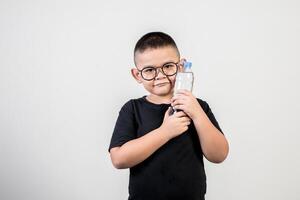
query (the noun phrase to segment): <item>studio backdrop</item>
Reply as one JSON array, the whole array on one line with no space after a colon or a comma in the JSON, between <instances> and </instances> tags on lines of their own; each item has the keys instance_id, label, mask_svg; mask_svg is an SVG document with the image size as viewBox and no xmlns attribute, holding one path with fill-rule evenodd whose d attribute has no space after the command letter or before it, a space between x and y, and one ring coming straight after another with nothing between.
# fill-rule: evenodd
<instances>
[{"instance_id":1,"label":"studio backdrop","mask_svg":"<svg viewBox=\"0 0 300 200\"><path fill-rule=\"evenodd\" d=\"M0 200L125 200L128 195L128 179L129 171L115 169L111 163L108 148L112 132L121 106L131 98L138 98L148 93L131 77L130 70L134 66L133 49L136 41L144 34L151 31L163 31L172 36L176 41L182 57L192 61L195 80L193 92L195 96L208 102L230 145L230 151L226 160L220 164L214 164L205 160L205 167L207 175L207 200L221 199L226 200L300 200L299 185L300 171L299 150L300 78L300 2L295 0L203 1L113 1L90 0L82 1L61 0L57 1L9 0L1 0L0 5Z\"/></svg>"}]
</instances>

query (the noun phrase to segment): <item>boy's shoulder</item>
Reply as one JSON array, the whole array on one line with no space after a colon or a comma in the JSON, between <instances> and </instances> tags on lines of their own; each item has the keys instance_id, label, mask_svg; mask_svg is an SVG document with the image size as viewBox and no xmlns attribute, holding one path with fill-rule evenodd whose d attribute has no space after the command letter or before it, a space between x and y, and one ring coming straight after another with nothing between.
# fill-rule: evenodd
<instances>
[{"instance_id":1,"label":"boy's shoulder","mask_svg":"<svg viewBox=\"0 0 300 200\"><path fill-rule=\"evenodd\" d=\"M206 103L208 102L204 100L199 98L196 98L198 102L202 108L205 112L206 114L208 112L210 108L208 103Z\"/></svg>"},{"instance_id":2,"label":"boy's shoulder","mask_svg":"<svg viewBox=\"0 0 300 200\"><path fill-rule=\"evenodd\" d=\"M137 98L132 98L128 100L124 103L123 104L121 107L121 110L133 110L135 106L135 105L139 104L143 104L145 101L145 96Z\"/></svg>"},{"instance_id":3,"label":"boy's shoulder","mask_svg":"<svg viewBox=\"0 0 300 200\"><path fill-rule=\"evenodd\" d=\"M141 96L143 97L136 98L132 98L128 100L124 103L123 102L123 107L125 106L129 107L127 106L132 106L132 104L145 102L145 97L147 96Z\"/></svg>"}]
</instances>

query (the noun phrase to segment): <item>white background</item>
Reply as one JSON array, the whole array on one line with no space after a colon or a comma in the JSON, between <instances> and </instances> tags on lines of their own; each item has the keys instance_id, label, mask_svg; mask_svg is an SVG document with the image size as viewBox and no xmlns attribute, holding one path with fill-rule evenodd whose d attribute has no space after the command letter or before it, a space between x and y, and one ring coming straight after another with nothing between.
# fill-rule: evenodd
<instances>
[{"instance_id":1,"label":"white background","mask_svg":"<svg viewBox=\"0 0 300 200\"><path fill-rule=\"evenodd\" d=\"M136 41L144 34L150 31L163 31L171 35L177 43L182 56L193 62L193 70L196 76L194 94L209 103L230 144L230 153L226 161L221 164L213 164L205 161L208 181L207 200L223 199L228 200L300 200L299 186L300 170L299 131L300 97L299 93L300 41L300 4L298 0L200 1L108 1L94 0L76 1L72 0L42 1L0 0L0 200L118 200L127 198L128 170L118 170L113 168L107 151L114 125L120 108L129 98L137 98L147 93L134 81L130 74L130 69L133 65L133 49Z\"/></svg>"}]
</instances>

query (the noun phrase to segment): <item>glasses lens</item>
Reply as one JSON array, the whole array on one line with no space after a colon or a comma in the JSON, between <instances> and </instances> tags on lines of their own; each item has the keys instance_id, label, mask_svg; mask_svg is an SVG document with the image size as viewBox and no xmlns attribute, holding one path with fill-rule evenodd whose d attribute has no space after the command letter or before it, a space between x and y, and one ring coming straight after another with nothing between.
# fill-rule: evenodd
<instances>
[{"instance_id":1,"label":"glasses lens","mask_svg":"<svg viewBox=\"0 0 300 200\"><path fill-rule=\"evenodd\" d=\"M156 69L153 67L147 67L143 69L142 72L142 77L147 80L149 80L153 79L156 75Z\"/></svg>"},{"instance_id":2,"label":"glasses lens","mask_svg":"<svg viewBox=\"0 0 300 200\"><path fill-rule=\"evenodd\" d=\"M170 76L176 74L177 70L177 67L175 63L169 63L165 64L162 68L162 69L165 75Z\"/></svg>"}]
</instances>

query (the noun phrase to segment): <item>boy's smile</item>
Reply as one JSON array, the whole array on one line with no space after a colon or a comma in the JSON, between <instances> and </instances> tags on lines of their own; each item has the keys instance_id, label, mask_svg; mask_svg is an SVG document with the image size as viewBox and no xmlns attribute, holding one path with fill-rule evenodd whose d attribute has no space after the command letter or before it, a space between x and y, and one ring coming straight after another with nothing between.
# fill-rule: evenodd
<instances>
[{"instance_id":1,"label":"boy's smile","mask_svg":"<svg viewBox=\"0 0 300 200\"><path fill-rule=\"evenodd\" d=\"M179 56L177 51L174 47L170 46L163 47L147 49L142 52L136 52L135 59L136 67L131 70L132 75L136 79L138 83L142 83L145 89L150 93L148 98L157 103L162 103L169 102L173 95L173 90L175 82L176 73L170 76L165 75L162 70L160 66L164 66L165 64L172 63L179 63ZM152 80L146 80L142 77L141 72L144 68L149 67L149 66L154 67L157 71L156 77ZM177 64L178 68L176 69L181 70L181 64Z\"/></svg>"},{"instance_id":2,"label":"boy's smile","mask_svg":"<svg viewBox=\"0 0 300 200\"><path fill-rule=\"evenodd\" d=\"M169 82L165 82L163 83L159 83L153 86L159 87L164 86L167 84L169 84Z\"/></svg>"}]
</instances>

